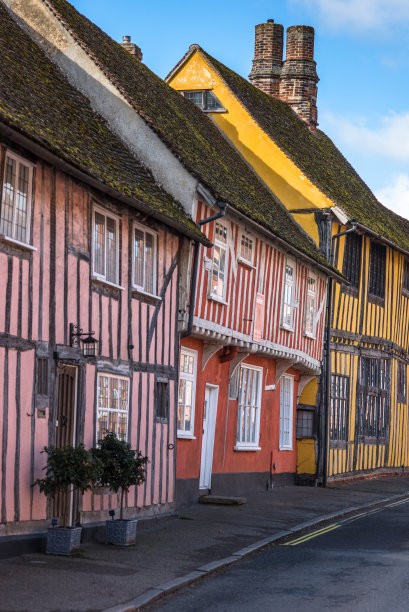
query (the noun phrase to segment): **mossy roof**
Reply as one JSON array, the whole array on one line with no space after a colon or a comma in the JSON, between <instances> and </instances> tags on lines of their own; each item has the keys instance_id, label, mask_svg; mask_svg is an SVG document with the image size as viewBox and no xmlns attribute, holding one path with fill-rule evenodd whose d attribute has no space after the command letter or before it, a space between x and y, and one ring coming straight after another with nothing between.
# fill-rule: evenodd
<instances>
[{"instance_id":1,"label":"mossy roof","mask_svg":"<svg viewBox=\"0 0 409 612\"><path fill-rule=\"evenodd\" d=\"M300 251L327 267L327 263L307 234L297 225L282 205L261 182L250 167L220 133L217 127L198 107L175 91L143 64L80 13L65 0L43 0L70 32L76 40L101 68L122 94L188 169L218 199L224 201Z\"/></svg>"},{"instance_id":2,"label":"mossy roof","mask_svg":"<svg viewBox=\"0 0 409 612\"><path fill-rule=\"evenodd\" d=\"M146 209L163 220L172 220L172 224L181 230L204 238L194 222L185 212L182 206L156 183L150 171L137 161L130 151L109 129L105 121L93 111L88 100L73 87L59 70L17 24L4 7L0 4L0 121L18 131L71 165L117 192L142 203Z\"/></svg>"},{"instance_id":3,"label":"mossy roof","mask_svg":"<svg viewBox=\"0 0 409 612\"><path fill-rule=\"evenodd\" d=\"M336 205L342 208L348 216L405 250L409 250L409 234L405 231L403 226L390 211L378 201L370 189L326 134L320 130L313 133L295 113L288 104L271 97L252 85L245 79L227 67L200 48L196 46L260 127L304 174L310 181Z\"/></svg>"}]
</instances>

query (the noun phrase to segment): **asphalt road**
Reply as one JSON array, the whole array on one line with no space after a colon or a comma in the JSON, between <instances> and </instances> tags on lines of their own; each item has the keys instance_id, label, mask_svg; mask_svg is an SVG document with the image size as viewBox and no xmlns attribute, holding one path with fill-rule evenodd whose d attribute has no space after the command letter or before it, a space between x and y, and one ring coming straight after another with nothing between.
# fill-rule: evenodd
<instances>
[{"instance_id":1,"label":"asphalt road","mask_svg":"<svg viewBox=\"0 0 409 612\"><path fill-rule=\"evenodd\" d=\"M161 610L179 612L255 612L262 611L287 612L332 610L350 612L409 611L409 500L387 504L381 508L331 523L293 537L279 545L273 546L236 563L231 567L167 597L148 608L152 612Z\"/></svg>"}]
</instances>

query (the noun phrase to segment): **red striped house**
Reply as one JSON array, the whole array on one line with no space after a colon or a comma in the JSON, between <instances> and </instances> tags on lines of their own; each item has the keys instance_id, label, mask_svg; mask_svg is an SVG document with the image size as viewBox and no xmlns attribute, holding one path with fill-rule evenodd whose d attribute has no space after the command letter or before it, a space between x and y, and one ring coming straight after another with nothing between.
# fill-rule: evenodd
<instances>
[{"instance_id":1,"label":"red striped house","mask_svg":"<svg viewBox=\"0 0 409 612\"><path fill-rule=\"evenodd\" d=\"M295 432L297 400L306 384L319 374L322 354L328 270L284 242L273 233L229 206L221 208L225 215L206 223L216 212L202 198L197 205L197 219L214 247L199 249L197 279L197 286L192 288L190 303L194 305L194 315L190 322L187 315L181 343L178 422L177 498L180 503L193 500L197 495L210 490L217 494L241 494L249 489L271 487L274 482L293 480L297 461Z\"/></svg>"}]
</instances>

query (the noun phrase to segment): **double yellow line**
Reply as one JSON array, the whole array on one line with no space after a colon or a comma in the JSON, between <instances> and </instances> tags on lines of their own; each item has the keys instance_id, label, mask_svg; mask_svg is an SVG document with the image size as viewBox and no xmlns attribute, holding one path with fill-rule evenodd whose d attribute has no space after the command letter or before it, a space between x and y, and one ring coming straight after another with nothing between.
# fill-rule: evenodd
<instances>
[{"instance_id":1,"label":"double yellow line","mask_svg":"<svg viewBox=\"0 0 409 612\"><path fill-rule=\"evenodd\" d=\"M307 534L289 542L283 544L283 546L295 546L302 543L319 536L334 530L342 526L339 524L333 524L324 528L311 533Z\"/></svg>"}]
</instances>

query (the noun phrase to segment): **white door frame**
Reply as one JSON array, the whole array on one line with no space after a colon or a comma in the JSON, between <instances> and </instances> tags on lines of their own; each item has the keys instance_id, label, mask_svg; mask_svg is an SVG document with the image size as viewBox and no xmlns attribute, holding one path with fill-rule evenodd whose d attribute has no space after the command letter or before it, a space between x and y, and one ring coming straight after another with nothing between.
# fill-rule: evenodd
<instances>
[{"instance_id":1,"label":"white door frame","mask_svg":"<svg viewBox=\"0 0 409 612\"><path fill-rule=\"evenodd\" d=\"M200 471L199 485L199 489L211 489L211 480L213 460L213 455L215 431L217 411L218 396L219 386L205 383L205 393L203 417L203 428Z\"/></svg>"}]
</instances>

